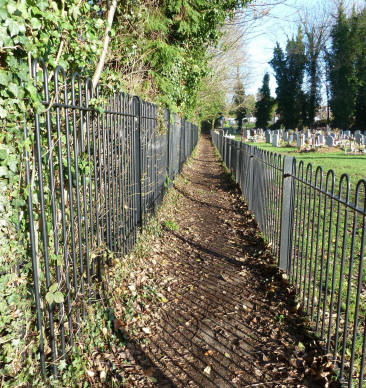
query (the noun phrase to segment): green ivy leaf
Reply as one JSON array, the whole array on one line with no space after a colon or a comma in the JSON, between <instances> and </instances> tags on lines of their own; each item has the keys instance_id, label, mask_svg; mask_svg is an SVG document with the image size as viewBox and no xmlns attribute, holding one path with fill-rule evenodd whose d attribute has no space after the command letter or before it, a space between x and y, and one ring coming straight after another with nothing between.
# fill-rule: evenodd
<instances>
[{"instance_id":1,"label":"green ivy leaf","mask_svg":"<svg viewBox=\"0 0 366 388\"><path fill-rule=\"evenodd\" d=\"M7 20L8 16L8 14L5 8L0 8L0 20Z\"/></svg>"},{"instance_id":2,"label":"green ivy leaf","mask_svg":"<svg viewBox=\"0 0 366 388\"><path fill-rule=\"evenodd\" d=\"M5 159L6 159L9 153L9 150L7 146L3 144L0 144L0 159L4 160Z\"/></svg>"},{"instance_id":3,"label":"green ivy leaf","mask_svg":"<svg viewBox=\"0 0 366 388\"><path fill-rule=\"evenodd\" d=\"M63 358L58 364L58 369L61 371L66 369L67 365L66 361Z\"/></svg>"},{"instance_id":4,"label":"green ivy leaf","mask_svg":"<svg viewBox=\"0 0 366 388\"><path fill-rule=\"evenodd\" d=\"M48 292L45 296L46 301L50 304L52 304L54 300L54 294L52 292Z\"/></svg>"},{"instance_id":5,"label":"green ivy leaf","mask_svg":"<svg viewBox=\"0 0 366 388\"><path fill-rule=\"evenodd\" d=\"M16 97L18 96L19 91L19 87L18 85L14 83L10 83L8 87L9 91Z\"/></svg>"},{"instance_id":6,"label":"green ivy leaf","mask_svg":"<svg viewBox=\"0 0 366 388\"><path fill-rule=\"evenodd\" d=\"M53 293L57 290L58 286L58 283L53 283L49 288L49 292Z\"/></svg>"},{"instance_id":7,"label":"green ivy leaf","mask_svg":"<svg viewBox=\"0 0 366 388\"><path fill-rule=\"evenodd\" d=\"M14 14L17 9L17 7L15 3L13 2L9 2L8 6L7 4L7 9L10 15L11 13L11 15Z\"/></svg>"},{"instance_id":8,"label":"green ivy leaf","mask_svg":"<svg viewBox=\"0 0 366 388\"><path fill-rule=\"evenodd\" d=\"M58 291L54 293L54 301L57 303L63 303L64 301L64 295L60 292Z\"/></svg>"},{"instance_id":9,"label":"green ivy leaf","mask_svg":"<svg viewBox=\"0 0 366 388\"><path fill-rule=\"evenodd\" d=\"M14 155L10 160L8 160L7 164L10 170L10 171L15 172L17 171L17 160Z\"/></svg>"},{"instance_id":10,"label":"green ivy leaf","mask_svg":"<svg viewBox=\"0 0 366 388\"><path fill-rule=\"evenodd\" d=\"M12 37L20 32L20 28L18 24L18 23L11 19L8 22L8 26L11 38Z\"/></svg>"},{"instance_id":11,"label":"green ivy leaf","mask_svg":"<svg viewBox=\"0 0 366 388\"><path fill-rule=\"evenodd\" d=\"M9 171L7 167L5 166L0 166L0 177L8 177L9 175Z\"/></svg>"},{"instance_id":12,"label":"green ivy leaf","mask_svg":"<svg viewBox=\"0 0 366 388\"><path fill-rule=\"evenodd\" d=\"M17 198L18 199L14 199L12 202L12 205L16 208L17 208L21 207L25 205L25 201L21 199Z\"/></svg>"},{"instance_id":13,"label":"green ivy leaf","mask_svg":"<svg viewBox=\"0 0 366 388\"><path fill-rule=\"evenodd\" d=\"M6 117L8 112L7 111L7 110L1 107L0 108L0 118L4 118Z\"/></svg>"},{"instance_id":14,"label":"green ivy leaf","mask_svg":"<svg viewBox=\"0 0 366 388\"><path fill-rule=\"evenodd\" d=\"M42 26L42 24L40 20L36 18L32 18L30 22L33 29L37 30L41 28Z\"/></svg>"}]
</instances>

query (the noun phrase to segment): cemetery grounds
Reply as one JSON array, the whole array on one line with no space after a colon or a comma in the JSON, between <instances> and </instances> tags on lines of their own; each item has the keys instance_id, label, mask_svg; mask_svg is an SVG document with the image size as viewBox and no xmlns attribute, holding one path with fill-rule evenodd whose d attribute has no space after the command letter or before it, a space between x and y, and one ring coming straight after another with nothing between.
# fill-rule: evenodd
<instances>
[{"instance_id":1,"label":"cemetery grounds","mask_svg":"<svg viewBox=\"0 0 366 388\"><path fill-rule=\"evenodd\" d=\"M314 326L323 338L336 338L338 354L345 350L349 360L351 354L353 327L356 319L354 314L357 296L358 273L362 274L362 285L359 310L354 364L356 371L360 368L362 349L362 334L366 317L366 271L360 268L360 256L362 241L362 217L355 217L355 212L337 204L333 201L325 202L325 196L316 195L314 190L306 192L301 190L299 196L307 195L309 199L307 213L301 209L296 209L295 203L295 226L297 230L293 244L293 260L297 268L293 273L302 303L306 312L310 313L309 306L317 305L315 309L311 308L312 321L318 322ZM279 148L264 142L245 141L245 143L267 151L283 155L294 156L298 162L303 161L305 179L307 165L311 162L313 174L312 180L315 184L315 171L320 165L323 172L323 189L325 185L327 172L332 169L335 174L335 182L334 193L339 196L339 182L342 174L348 174L350 181L350 202L355 203L355 191L357 183L360 179L366 179L366 154L361 152L356 153L346 152L338 147L319 147L315 150L297 148L280 139ZM360 189L360 197L357 206L363 208L364 192ZM338 309L341 316L339 323L335 318L329 318L329 314L335 316ZM344 316L348 314L348 329L344 330ZM356 226L356 235L352 236L352 232L354 222ZM300 235L304 235L304 243L300 244ZM345 198L344 188L341 198ZM240 136L236 136L236 140L241 140ZM321 319L325 310L326 316Z\"/></svg>"}]
</instances>

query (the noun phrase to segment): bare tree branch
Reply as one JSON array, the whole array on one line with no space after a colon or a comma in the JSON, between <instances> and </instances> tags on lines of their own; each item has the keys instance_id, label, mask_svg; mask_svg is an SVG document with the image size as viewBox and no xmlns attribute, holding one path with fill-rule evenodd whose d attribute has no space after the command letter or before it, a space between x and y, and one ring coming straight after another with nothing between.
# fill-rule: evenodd
<instances>
[{"instance_id":1,"label":"bare tree branch","mask_svg":"<svg viewBox=\"0 0 366 388\"><path fill-rule=\"evenodd\" d=\"M115 13L117 5L117 0L113 0L110 8L108 12L107 24L106 24L103 41L103 49L96 69L93 76L92 80L93 88L95 88L99 81L102 71L104 67L105 61L107 55L109 42L110 38L110 34L111 28Z\"/></svg>"}]
</instances>

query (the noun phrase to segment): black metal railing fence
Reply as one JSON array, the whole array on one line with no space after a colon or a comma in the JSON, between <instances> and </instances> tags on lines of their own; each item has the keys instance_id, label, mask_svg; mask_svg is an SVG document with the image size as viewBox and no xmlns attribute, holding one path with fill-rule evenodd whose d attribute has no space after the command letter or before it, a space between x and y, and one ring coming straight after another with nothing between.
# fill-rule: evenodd
<instances>
[{"instance_id":1,"label":"black metal railing fence","mask_svg":"<svg viewBox=\"0 0 366 388\"><path fill-rule=\"evenodd\" d=\"M344 385L366 387L364 372L366 350L366 273L364 268L365 256L366 216L366 180L362 179L352 187L348 174L343 174L338 180L332 170L324 172L320 166L314 170L311 164L305 165L292 157L269 152L224 136L223 131L211 131L213 141L226 165L231 171L241 189L249 208L257 219L260 229L270 245L281 269L285 271L296 288L299 299L303 309L309 316L312 327L322 341L327 352L332 355L335 370Z\"/></svg>"},{"instance_id":2,"label":"black metal railing fence","mask_svg":"<svg viewBox=\"0 0 366 388\"><path fill-rule=\"evenodd\" d=\"M50 75L44 62L33 61L32 76L42 102L34 112L34 122L25 122L24 137L30 140L30 146L25 148L25 177L27 188L28 217L30 248L34 285L34 296L39 338L39 357L43 373L57 374L57 361L65 355L72 346L85 313L85 305L94 299L92 283L103 282L103 267L109 263L111 252L119 258L132 248L136 240L138 228L144 225L149 216L161 202L167 186L181 170L183 162L189 157L198 140L198 127L165 111L163 120L158 120L158 111L155 105L124 93L114 93L99 85L94 91L91 79L83 79L78 73L68 74L59 66ZM165 130L158 130L163 121Z\"/></svg>"}]
</instances>

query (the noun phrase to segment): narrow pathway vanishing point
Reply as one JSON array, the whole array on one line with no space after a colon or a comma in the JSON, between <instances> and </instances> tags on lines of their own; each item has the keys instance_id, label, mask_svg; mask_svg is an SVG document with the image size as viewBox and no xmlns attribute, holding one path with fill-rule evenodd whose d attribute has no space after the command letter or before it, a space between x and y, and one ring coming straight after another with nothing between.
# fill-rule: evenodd
<instances>
[{"instance_id":1,"label":"narrow pathway vanishing point","mask_svg":"<svg viewBox=\"0 0 366 388\"><path fill-rule=\"evenodd\" d=\"M153 368L153 386L160 387L318 387L329 386L331 367L325 356L321 355L316 344L306 333L304 321L295 310L293 290L274 264L269 250L264 243L256 224L240 195L239 191L223 168L208 135L203 134L199 142L198 149L191 162L184 167L182 175L173 187L176 192L176 205L173 216L174 224L166 226L162 236L152 249L167 265L159 276L164 280L165 296L167 300L159 314L159 319L152 317L152 333L148 344L142 347Z\"/></svg>"}]
</instances>

